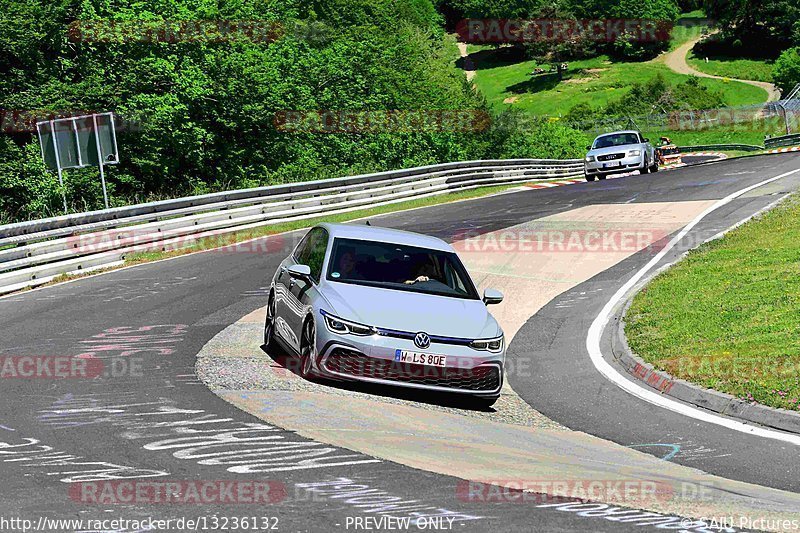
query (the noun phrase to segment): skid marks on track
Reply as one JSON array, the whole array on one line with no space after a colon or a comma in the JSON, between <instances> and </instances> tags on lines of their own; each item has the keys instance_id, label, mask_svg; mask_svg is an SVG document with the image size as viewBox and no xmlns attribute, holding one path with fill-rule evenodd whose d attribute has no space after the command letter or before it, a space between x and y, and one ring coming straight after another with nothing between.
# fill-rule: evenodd
<instances>
[{"instance_id":1,"label":"skid marks on track","mask_svg":"<svg viewBox=\"0 0 800 533\"><path fill-rule=\"evenodd\" d=\"M120 393L108 393L100 395L66 396L49 408L39 411L38 422L60 429L89 425L104 425L116 428L120 437L129 441L135 441L145 451L168 453L177 459L192 461L200 465L211 465L223 467L229 472L242 474L317 469L382 462L375 458L326 445L300 436L292 432L261 423L243 422L202 409L185 409L171 399L160 398L155 401L120 400Z\"/></svg>"}]
</instances>

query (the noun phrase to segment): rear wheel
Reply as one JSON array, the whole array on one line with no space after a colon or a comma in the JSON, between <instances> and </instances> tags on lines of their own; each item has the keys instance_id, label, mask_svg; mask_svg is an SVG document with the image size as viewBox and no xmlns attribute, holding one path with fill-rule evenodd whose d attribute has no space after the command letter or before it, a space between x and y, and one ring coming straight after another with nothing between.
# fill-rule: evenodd
<instances>
[{"instance_id":1,"label":"rear wheel","mask_svg":"<svg viewBox=\"0 0 800 533\"><path fill-rule=\"evenodd\" d=\"M658 160L655 160L653 163L650 170L652 174L659 171L659 165Z\"/></svg>"},{"instance_id":2,"label":"rear wheel","mask_svg":"<svg viewBox=\"0 0 800 533\"><path fill-rule=\"evenodd\" d=\"M607 176L602 174L598 174L597 177L600 180L605 180Z\"/></svg>"},{"instance_id":3,"label":"rear wheel","mask_svg":"<svg viewBox=\"0 0 800 533\"><path fill-rule=\"evenodd\" d=\"M301 342L300 361L300 365L299 372L301 376L306 379L314 377L313 362L316 357L316 337L314 321L311 317L304 323Z\"/></svg>"}]
</instances>

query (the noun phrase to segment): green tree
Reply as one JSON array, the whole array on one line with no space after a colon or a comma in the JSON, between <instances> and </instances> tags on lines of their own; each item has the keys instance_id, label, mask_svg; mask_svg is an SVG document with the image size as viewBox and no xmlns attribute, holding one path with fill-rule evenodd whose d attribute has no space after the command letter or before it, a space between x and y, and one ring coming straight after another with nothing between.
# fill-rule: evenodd
<instances>
[{"instance_id":1,"label":"green tree","mask_svg":"<svg viewBox=\"0 0 800 533\"><path fill-rule=\"evenodd\" d=\"M784 95L788 94L797 84L800 84L800 47L794 47L784 51L775 62L773 70L773 77L777 86L781 89Z\"/></svg>"},{"instance_id":2,"label":"green tree","mask_svg":"<svg viewBox=\"0 0 800 533\"><path fill-rule=\"evenodd\" d=\"M800 45L800 26L797 22L800 17L800 5L794 0L703 0L703 7L708 17L715 19L729 42L737 47L739 52L756 51L779 51L792 44Z\"/></svg>"}]
</instances>

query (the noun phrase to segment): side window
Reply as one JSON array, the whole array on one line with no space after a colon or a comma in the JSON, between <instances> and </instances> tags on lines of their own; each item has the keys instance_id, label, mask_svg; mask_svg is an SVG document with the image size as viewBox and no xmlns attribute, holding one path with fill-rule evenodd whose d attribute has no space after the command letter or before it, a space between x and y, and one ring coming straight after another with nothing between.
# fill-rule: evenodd
<instances>
[{"instance_id":1,"label":"side window","mask_svg":"<svg viewBox=\"0 0 800 533\"><path fill-rule=\"evenodd\" d=\"M311 270L311 276L315 281L319 281L321 273L328 241L328 236L327 231L322 228L313 228L306 237L296 251L295 257L298 263L308 265Z\"/></svg>"},{"instance_id":2,"label":"side window","mask_svg":"<svg viewBox=\"0 0 800 533\"><path fill-rule=\"evenodd\" d=\"M319 282L321 274L328 242L328 235L326 230L320 228L319 233L313 244L309 247L310 251L306 264L311 268L311 277L317 282Z\"/></svg>"},{"instance_id":3,"label":"side window","mask_svg":"<svg viewBox=\"0 0 800 533\"><path fill-rule=\"evenodd\" d=\"M311 243L314 233L313 229L305 235L293 253L293 256L296 261L301 264L305 264L301 259L304 255L306 251Z\"/></svg>"}]
</instances>

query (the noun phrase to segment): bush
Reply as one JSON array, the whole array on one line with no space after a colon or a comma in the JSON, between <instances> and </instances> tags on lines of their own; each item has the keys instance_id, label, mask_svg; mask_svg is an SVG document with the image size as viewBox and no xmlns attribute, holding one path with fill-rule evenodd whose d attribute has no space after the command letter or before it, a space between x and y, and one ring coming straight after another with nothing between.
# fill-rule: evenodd
<instances>
[{"instance_id":1,"label":"bush","mask_svg":"<svg viewBox=\"0 0 800 533\"><path fill-rule=\"evenodd\" d=\"M686 109L698 110L719 108L725 105L724 99L721 93L709 90L700 84L696 77L691 77L686 81L674 86L667 83L663 77L659 75L644 83L634 84L626 96L608 105L603 112L606 116L623 116L657 114Z\"/></svg>"},{"instance_id":2,"label":"bush","mask_svg":"<svg viewBox=\"0 0 800 533\"><path fill-rule=\"evenodd\" d=\"M593 108L588 102L582 102L572 107L564 116L562 120L566 123L579 128L587 129L595 119L602 118L603 112L602 108Z\"/></svg>"},{"instance_id":3,"label":"bush","mask_svg":"<svg viewBox=\"0 0 800 533\"><path fill-rule=\"evenodd\" d=\"M493 148L491 156L497 158L517 158L558 159L582 157L586 143L584 134L564 124L546 119L530 118L515 110L509 110L496 117L492 130L489 134Z\"/></svg>"}]
</instances>

